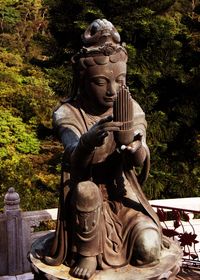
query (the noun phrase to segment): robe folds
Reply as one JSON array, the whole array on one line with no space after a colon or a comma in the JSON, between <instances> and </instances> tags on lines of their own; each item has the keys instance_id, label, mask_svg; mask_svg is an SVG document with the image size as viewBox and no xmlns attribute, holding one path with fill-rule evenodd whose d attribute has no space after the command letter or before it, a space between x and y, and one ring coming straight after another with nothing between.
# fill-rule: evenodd
<instances>
[{"instance_id":1,"label":"robe folds","mask_svg":"<svg viewBox=\"0 0 200 280\"><path fill-rule=\"evenodd\" d=\"M134 120L134 134L142 133L142 144L146 151L147 156L141 171L139 175L137 175L134 167L128 169L126 160L119 151L112 132L106 137L102 146L96 147L92 153L91 159L87 167L81 174L81 180L94 182L97 185L102 196L101 213L100 219L97 225L97 233L94 242L94 248L93 252L87 251L87 240L80 249L74 237L72 200L73 194L73 184L74 180L71 174L71 157L74 143L78 143L80 137L90 129L103 116L95 116L87 114L78 104L76 101L69 101L61 105L54 113L54 124L55 128L58 132L65 149L63 158L62 169L59 206L56 231L48 254L44 257L44 261L50 265L59 265L62 263L71 266L77 254L90 255L90 253L97 256L98 266L103 269L110 267L120 267L130 262L134 252L134 242L140 232L145 229L152 229L158 231L162 240L161 227L158 218L148 201L143 192L141 186L148 176L150 161L149 151L146 142L146 125L145 115L143 111L135 100L133 104Z\"/></svg>"}]
</instances>

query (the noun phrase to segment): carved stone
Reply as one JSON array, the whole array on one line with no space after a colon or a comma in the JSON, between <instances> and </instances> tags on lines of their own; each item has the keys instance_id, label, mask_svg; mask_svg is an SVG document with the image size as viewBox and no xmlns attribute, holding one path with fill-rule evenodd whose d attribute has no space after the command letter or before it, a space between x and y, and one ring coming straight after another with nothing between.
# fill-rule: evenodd
<instances>
[{"instance_id":1,"label":"carved stone","mask_svg":"<svg viewBox=\"0 0 200 280\"><path fill-rule=\"evenodd\" d=\"M7 254L8 266L8 272L7 270L8 275L12 275L19 274L23 273L23 269L24 269L22 261L23 257L23 243L22 222L21 211L19 206L20 200L19 195L15 190L14 188L9 188L4 200L5 205L4 214L5 214L6 226L7 245L8 251L5 253ZM12 253L15 252L14 254Z\"/></svg>"}]
</instances>

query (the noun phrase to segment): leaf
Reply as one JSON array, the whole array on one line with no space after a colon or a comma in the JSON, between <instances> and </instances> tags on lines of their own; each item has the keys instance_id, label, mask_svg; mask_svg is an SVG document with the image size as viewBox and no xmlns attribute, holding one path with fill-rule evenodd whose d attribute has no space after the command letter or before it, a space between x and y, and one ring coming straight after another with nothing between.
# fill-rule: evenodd
<instances>
[{"instance_id":1,"label":"leaf","mask_svg":"<svg viewBox=\"0 0 200 280\"><path fill-rule=\"evenodd\" d=\"M165 213L163 209L159 209L158 207L157 212L157 214L159 218L160 221L162 222L166 221L167 216L166 211Z\"/></svg>"},{"instance_id":2,"label":"leaf","mask_svg":"<svg viewBox=\"0 0 200 280\"><path fill-rule=\"evenodd\" d=\"M183 220L189 222L190 220L190 218L188 214L184 212L182 214Z\"/></svg>"},{"instance_id":3,"label":"leaf","mask_svg":"<svg viewBox=\"0 0 200 280\"><path fill-rule=\"evenodd\" d=\"M176 220L178 223L181 219L181 215L179 211L177 210L173 210L172 213L172 215L175 221Z\"/></svg>"},{"instance_id":4,"label":"leaf","mask_svg":"<svg viewBox=\"0 0 200 280\"><path fill-rule=\"evenodd\" d=\"M172 237L177 236L180 234L178 232L172 229L169 229L163 228L163 234L168 237Z\"/></svg>"},{"instance_id":5,"label":"leaf","mask_svg":"<svg viewBox=\"0 0 200 280\"><path fill-rule=\"evenodd\" d=\"M179 227L181 225L180 221L175 220L174 223L174 227L175 229Z\"/></svg>"},{"instance_id":6,"label":"leaf","mask_svg":"<svg viewBox=\"0 0 200 280\"><path fill-rule=\"evenodd\" d=\"M195 244L200 242L196 240L197 235L195 234L184 232L185 233L181 234L180 233L179 240L181 246L185 246L187 245L192 246L192 244Z\"/></svg>"}]
</instances>

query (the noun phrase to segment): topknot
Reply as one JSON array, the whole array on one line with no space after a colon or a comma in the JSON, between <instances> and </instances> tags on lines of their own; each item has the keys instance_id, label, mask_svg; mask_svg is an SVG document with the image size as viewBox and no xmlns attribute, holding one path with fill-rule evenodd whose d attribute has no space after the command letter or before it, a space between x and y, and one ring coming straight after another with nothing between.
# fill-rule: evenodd
<instances>
[{"instance_id":1,"label":"topknot","mask_svg":"<svg viewBox=\"0 0 200 280\"><path fill-rule=\"evenodd\" d=\"M120 36L116 29L113 25L112 23L105 19L98 19L96 20L95 20L91 23L82 36L83 43L85 47L89 47L100 46L104 45L106 43L119 44L120 42Z\"/></svg>"},{"instance_id":2,"label":"topknot","mask_svg":"<svg viewBox=\"0 0 200 280\"><path fill-rule=\"evenodd\" d=\"M116 29L111 22L105 19L96 19L91 23L82 36L83 46L81 50L76 54L72 58L72 63L75 64L79 61L84 68L90 66L95 63L100 64L105 64L108 60L112 62L116 62L116 61L121 59L127 61L127 52L123 45L120 45L120 36ZM107 56L107 58L102 58L102 56ZM92 59L86 59L88 58L94 58Z\"/></svg>"}]
</instances>

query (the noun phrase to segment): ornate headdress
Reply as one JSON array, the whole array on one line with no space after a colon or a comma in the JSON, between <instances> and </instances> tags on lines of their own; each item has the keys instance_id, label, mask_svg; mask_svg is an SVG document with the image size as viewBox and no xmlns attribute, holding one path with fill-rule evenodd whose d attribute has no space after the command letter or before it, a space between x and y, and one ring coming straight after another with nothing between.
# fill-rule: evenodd
<instances>
[{"instance_id":1,"label":"ornate headdress","mask_svg":"<svg viewBox=\"0 0 200 280\"><path fill-rule=\"evenodd\" d=\"M82 70L86 69L86 68L97 64L102 65L108 63L109 61L114 63L121 60L127 62L127 52L123 45L120 45L120 36L113 24L105 19L97 19L91 23L82 36L83 46L81 50L77 54L72 57L72 63L76 64L78 63L80 68L78 69Z\"/></svg>"}]
</instances>

